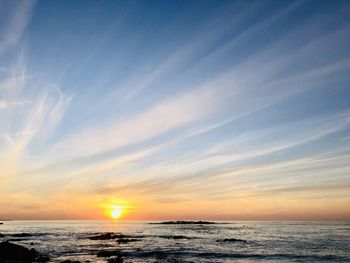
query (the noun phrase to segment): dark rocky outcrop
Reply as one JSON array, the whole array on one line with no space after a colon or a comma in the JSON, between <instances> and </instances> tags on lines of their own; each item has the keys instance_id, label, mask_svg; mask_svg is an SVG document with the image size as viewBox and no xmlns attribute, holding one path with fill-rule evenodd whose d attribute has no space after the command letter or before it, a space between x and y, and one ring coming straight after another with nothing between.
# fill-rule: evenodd
<instances>
[{"instance_id":1,"label":"dark rocky outcrop","mask_svg":"<svg viewBox=\"0 0 350 263\"><path fill-rule=\"evenodd\" d=\"M38 256L35 260L35 262L41 262L42 263L50 261L50 258L47 256L39 255L41 256Z\"/></svg>"},{"instance_id":2,"label":"dark rocky outcrop","mask_svg":"<svg viewBox=\"0 0 350 263\"><path fill-rule=\"evenodd\" d=\"M164 251L149 251L145 252L142 252L137 255L140 257L151 257L151 258L153 257L157 259L164 259L168 257L168 253Z\"/></svg>"},{"instance_id":3,"label":"dark rocky outcrop","mask_svg":"<svg viewBox=\"0 0 350 263\"><path fill-rule=\"evenodd\" d=\"M9 236L14 237L31 237L32 235L33 234L23 233L18 233L14 234L10 234Z\"/></svg>"},{"instance_id":4,"label":"dark rocky outcrop","mask_svg":"<svg viewBox=\"0 0 350 263\"><path fill-rule=\"evenodd\" d=\"M248 241L242 239L230 238L227 238L223 239L219 239L215 242L228 242L233 243L237 242L248 243Z\"/></svg>"},{"instance_id":5,"label":"dark rocky outcrop","mask_svg":"<svg viewBox=\"0 0 350 263\"><path fill-rule=\"evenodd\" d=\"M69 260L65 260L60 262L61 263L82 263L79 261L73 261Z\"/></svg>"},{"instance_id":6,"label":"dark rocky outcrop","mask_svg":"<svg viewBox=\"0 0 350 263\"><path fill-rule=\"evenodd\" d=\"M89 239L94 240L104 240L115 239L114 235L111 233L105 233L101 234L94 236L89 237Z\"/></svg>"},{"instance_id":7,"label":"dark rocky outcrop","mask_svg":"<svg viewBox=\"0 0 350 263\"><path fill-rule=\"evenodd\" d=\"M48 257L42 255L34 249L29 249L25 247L15 244L5 241L7 242L1 242L0 245L0 263L10 262L19 263L43 262L46 262L50 260Z\"/></svg>"},{"instance_id":8,"label":"dark rocky outcrop","mask_svg":"<svg viewBox=\"0 0 350 263\"><path fill-rule=\"evenodd\" d=\"M26 233L15 233L11 234L6 234L6 236L10 237L19 238L23 238L25 239L12 239L7 241L16 241L27 240L24 238L36 236L42 236L47 234L45 233L36 233L32 234ZM4 234L0 234L0 237L4 237L5 236Z\"/></svg>"},{"instance_id":9,"label":"dark rocky outcrop","mask_svg":"<svg viewBox=\"0 0 350 263\"><path fill-rule=\"evenodd\" d=\"M8 239L5 241L13 242L17 242L26 240L27 239L19 238L10 238L12 239Z\"/></svg>"},{"instance_id":10,"label":"dark rocky outcrop","mask_svg":"<svg viewBox=\"0 0 350 263\"><path fill-rule=\"evenodd\" d=\"M197 224L201 225L206 224L216 224L215 222L205 221L167 221L163 222L155 223L149 223L152 224L171 225L175 225L192 224Z\"/></svg>"},{"instance_id":11,"label":"dark rocky outcrop","mask_svg":"<svg viewBox=\"0 0 350 263\"><path fill-rule=\"evenodd\" d=\"M132 235L126 235L119 233L111 233L110 232L106 233L98 234L94 236L90 236L89 239L94 240L104 240L119 239L117 240L124 239L136 239L141 238L144 236Z\"/></svg>"},{"instance_id":12,"label":"dark rocky outcrop","mask_svg":"<svg viewBox=\"0 0 350 263\"><path fill-rule=\"evenodd\" d=\"M164 236L159 236L160 238L169 239L176 239L174 240L183 239L193 239L193 238L185 236L179 235L162 235Z\"/></svg>"},{"instance_id":13,"label":"dark rocky outcrop","mask_svg":"<svg viewBox=\"0 0 350 263\"><path fill-rule=\"evenodd\" d=\"M117 243L122 244L134 242L136 242L140 241L140 239L126 238L119 238L117 241Z\"/></svg>"},{"instance_id":14,"label":"dark rocky outcrop","mask_svg":"<svg viewBox=\"0 0 350 263\"><path fill-rule=\"evenodd\" d=\"M112 239L125 238L130 237L119 233L116 234L112 233L103 233L101 234L97 234L99 235L89 237L89 239L94 240L108 240Z\"/></svg>"},{"instance_id":15,"label":"dark rocky outcrop","mask_svg":"<svg viewBox=\"0 0 350 263\"><path fill-rule=\"evenodd\" d=\"M114 256L121 257L123 256L123 253L121 251L115 250L103 250L105 251L100 251L97 253L97 257L110 257Z\"/></svg>"},{"instance_id":16,"label":"dark rocky outcrop","mask_svg":"<svg viewBox=\"0 0 350 263\"><path fill-rule=\"evenodd\" d=\"M108 263L123 263L124 261L122 257L121 256L117 256L117 257L110 258L108 259Z\"/></svg>"},{"instance_id":17,"label":"dark rocky outcrop","mask_svg":"<svg viewBox=\"0 0 350 263\"><path fill-rule=\"evenodd\" d=\"M152 251L143 251L143 250L139 248L134 251L135 252L116 250L104 250L100 251L97 253L97 257L101 257L108 258L107 261L111 263L118 263L123 262L123 257L127 257L131 256L139 258L154 258L158 260L162 260L167 258L169 253L168 251L156 251L158 250Z\"/></svg>"}]
</instances>

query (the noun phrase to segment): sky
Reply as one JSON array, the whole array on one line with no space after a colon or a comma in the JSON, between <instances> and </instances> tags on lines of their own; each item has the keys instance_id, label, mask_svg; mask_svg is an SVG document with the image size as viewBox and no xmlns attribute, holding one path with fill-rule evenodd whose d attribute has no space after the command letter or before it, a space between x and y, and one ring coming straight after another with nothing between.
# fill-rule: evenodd
<instances>
[{"instance_id":1,"label":"sky","mask_svg":"<svg viewBox=\"0 0 350 263\"><path fill-rule=\"evenodd\" d=\"M0 5L0 219L106 219L109 210L115 207L123 209L123 220L159 220L172 219L215 220L350 220L350 1L155 1L60 1L4 0Z\"/></svg>"}]
</instances>

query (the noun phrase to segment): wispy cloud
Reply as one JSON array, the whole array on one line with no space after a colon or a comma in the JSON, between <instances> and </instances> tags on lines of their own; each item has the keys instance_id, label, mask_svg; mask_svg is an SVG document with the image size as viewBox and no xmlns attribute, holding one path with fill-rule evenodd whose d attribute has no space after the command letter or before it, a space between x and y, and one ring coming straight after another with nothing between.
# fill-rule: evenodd
<instances>
[{"instance_id":1,"label":"wispy cloud","mask_svg":"<svg viewBox=\"0 0 350 263\"><path fill-rule=\"evenodd\" d=\"M16 62L13 67L8 67L2 76L2 83L6 83L6 89L2 89L2 97L0 111L0 116L2 121L0 125L0 159L3 163L1 176L2 180L9 180L15 183L18 179L16 175L21 169L20 163L31 158L28 152L29 148L38 147L53 133L60 122L68 105L71 100L70 96L63 95L59 88L51 85L43 80L28 73L24 54L20 53Z\"/></svg>"},{"instance_id":2,"label":"wispy cloud","mask_svg":"<svg viewBox=\"0 0 350 263\"><path fill-rule=\"evenodd\" d=\"M81 7L81 15L77 16L74 7L68 12L63 12L63 5L38 2L34 11L35 1L6 2L8 13L1 21L0 54L2 61L0 65L0 160L2 164L0 197L22 208L21 199L30 199L33 209L58 215L63 208L59 206L70 198L75 200L69 208L73 210L74 204L85 208L84 213L91 213L90 207L114 198L129 201L143 213L141 203L149 203L155 213L170 204L178 214L199 214L207 206L213 215L234 214L233 207L240 208L246 216L266 211L266 216L281 213L288 214L283 205L287 203L298 211L297 206L286 199L283 193L298 198L306 197L301 204L318 212L325 208L318 197L320 192L327 191L330 198L339 199L341 208L349 200L344 194L349 166L346 161L350 154L348 88L350 65L350 23L340 14L349 6L345 3L332 3L334 14L326 14L317 6L312 8L304 0L287 4L279 3L270 8L268 3L223 2L198 13L198 6L189 4L165 18L155 14L141 23L139 18L147 13L143 6L128 5L119 10L128 10L121 16L111 7L113 18ZM106 6L114 4L110 2L100 5L103 14ZM188 211L188 204L196 207L197 211ZM50 210L49 202L58 204ZM306 17L305 10L311 10Z\"/></svg>"},{"instance_id":3,"label":"wispy cloud","mask_svg":"<svg viewBox=\"0 0 350 263\"><path fill-rule=\"evenodd\" d=\"M7 3L8 5L12 5L14 10L10 13L4 14L9 10L2 10L2 16L10 16L7 22L0 28L1 32L0 43L0 56L19 41L32 15L33 8L35 4L35 0L23 0L19 1Z\"/></svg>"}]
</instances>

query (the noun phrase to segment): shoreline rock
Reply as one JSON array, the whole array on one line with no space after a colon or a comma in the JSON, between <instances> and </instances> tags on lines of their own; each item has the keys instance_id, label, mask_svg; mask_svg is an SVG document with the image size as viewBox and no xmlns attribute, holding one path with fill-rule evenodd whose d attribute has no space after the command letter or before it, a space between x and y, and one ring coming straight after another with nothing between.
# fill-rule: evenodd
<instances>
[{"instance_id":1,"label":"shoreline rock","mask_svg":"<svg viewBox=\"0 0 350 263\"><path fill-rule=\"evenodd\" d=\"M29 249L20 245L19 245L5 241L0 243L0 263L11 262L25 263L38 262L46 262L50 260L50 258L41 254L33 248Z\"/></svg>"}]
</instances>

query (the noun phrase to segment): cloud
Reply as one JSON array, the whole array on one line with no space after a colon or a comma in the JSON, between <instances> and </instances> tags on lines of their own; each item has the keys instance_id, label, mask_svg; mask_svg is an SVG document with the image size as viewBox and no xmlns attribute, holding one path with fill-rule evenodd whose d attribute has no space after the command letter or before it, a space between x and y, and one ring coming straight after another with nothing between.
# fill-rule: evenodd
<instances>
[{"instance_id":1,"label":"cloud","mask_svg":"<svg viewBox=\"0 0 350 263\"><path fill-rule=\"evenodd\" d=\"M56 147L56 151L65 152L69 149L76 155L88 154L92 154L110 150L114 148L130 144L134 144L152 138L156 136L187 125L187 124L198 121L210 114L215 104L212 99L210 91L206 90L196 90L186 94L174 97L163 101L142 112L128 119L118 123L99 123L100 129L96 128L92 128L73 135L61 142Z\"/></svg>"},{"instance_id":2,"label":"cloud","mask_svg":"<svg viewBox=\"0 0 350 263\"><path fill-rule=\"evenodd\" d=\"M323 177L328 174L331 175L335 173L339 176L343 171L345 174L349 171L349 167L346 161L348 157L343 151L339 149L333 152L312 154L307 153L305 157L296 157L284 159L276 161L272 160L254 165L246 165L238 163L234 165L223 166L215 168L215 164L211 163L206 158L198 165L199 169L190 166L189 169L182 170L178 168L182 164L178 162L170 166L161 168L157 165L152 169L143 169L142 174L152 174L152 178L136 182L123 183L119 183L111 181L107 186L103 187L97 188L97 193L103 195L109 195L115 193L123 194L128 192L137 193L141 195L156 196L160 196L165 193L169 196L182 194L186 196L196 193L215 199L219 197L224 199L231 195L239 196L244 195L258 187L259 191L261 183L263 189L270 186L283 184L291 178L293 178L293 185L297 178L308 180L303 182L308 184L316 178ZM311 141L316 138L322 138L320 134L310 138ZM321 132L322 136L327 136L331 132ZM240 158L241 163L243 158L250 158L250 156ZM330 186L329 190L337 190ZM227 164L233 161L226 160ZM304 142L310 142L307 138ZM310 193L312 193L312 187L310 187ZM338 179L334 178L335 184ZM293 145L300 145L299 142ZM316 186L315 191L319 191Z\"/></svg>"},{"instance_id":3,"label":"cloud","mask_svg":"<svg viewBox=\"0 0 350 263\"><path fill-rule=\"evenodd\" d=\"M256 193L248 193L242 196L247 198L252 197L264 196L285 195L293 195L298 194L305 198L308 196L315 196L315 195L319 197L320 195L324 197L337 196L341 195L347 197L346 192L350 191L350 182L346 182L340 183L335 182L317 183L308 183L305 185L301 185L281 187L281 186L270 188L266 188L256 189Z\"/></svg>"},{"instance_id":4,"label":"cloud","mask_svg":"<svg viewBox=\"0 0 350 263\"><path fill-rule=\"evenodd\" d=\"M256 205L258 211L274 212L282 207L272 209L268 199L284 192L294 198L310 191L310 195L329 190L330 197L345 190L338 183L348 175L349 165L345 162L349 156L349 108L345 101L350 67L350 55L348 50L350 26L334 16L316 12L309 17L295 16L308 3L300 1L268 10L263 2L248 4L241 2L211 10L187 27L182 27L187 11L180 16L174 16L172 27L178 32L174 43L169 40L166 27L145 29L149 23L133 26L133 14L126 14L101 34L94 26L99 17L93 12L94 17L74 16L66 20L56 10L45 24L45 31L37 23L30 39L22 42L35 2L23 1L16 4L0 31L5 38L0 40L0 55L16 47L13 57L0 65L0 150L2 193L17 195L16 206L21 207L21 199L34 202L44 196L61 204L78 197L84 207L115 196L129 198L141 204L144 197L152 208L170 204L182 211L189 212L180 205L201 204L196 209L209 207L218 214L236 207L249 212L247 206ZM52 33L60 40L47 42L42 40ZM43 2L41 6L50 10L50 4ZM85 27L94 33L86 37ZM70 27L59 25L64 19ZM263 201L250 203L245 198ZM37 206L47 209L45 201ZM133 69L123 76L124 68ZM21 51L23 46L28 46L26 52ZM38 23L42 17L38 16L34 21ZM124 26L130 34L124 34ZM332 181L324 181L332 175ZM71 14L78 12L72 7Z\"/></svg>"},{"instance_id":5,"label":"cloud","mask_svg":"<svg viewBox=\"0 0 350 263\"><path fill-rule=\"evenodd\" d=\"M25 54L21 53L13 65L3 70L0 80L1 83L7 83L6 88L2 90L0 105L0 158L2 165L2 169L1 178L7 187L11 182L16 182L18 179L17 175L21 168L21 164L33 158L29 148L34 146L38 148L53 134L60 123L71 100L71 96L64 95L57 86L55 86L41 78L28 73L28 69L26 61Z\"/></svg>"},{"instance_id":6,"label":"cloud","mask_svg":"<svg viewBox=\"0 0 350 263\"><path fill-rule=\"evenodd\" d=\"M30 103L29 101L24 101L10 102L2 100L0 100L0 109L4 109L15 106L19 106L24 105Z\"/></svg>"},{"instance_id":7,"label":"cloud","mask_svg":"<svg viewBox=\"0 0 350 263\"><path fill-rule=\"evenodd\" d=\"M11 14L11 18L0 32L1 32L0 45L0 57L4 53L10 48L16 44L21 37L24 31L30 20L34 6L36 1L32 0L24 0L20 1L16 1L17 5L15 5L13 13Z\"/></svg>"}]
</instances>

